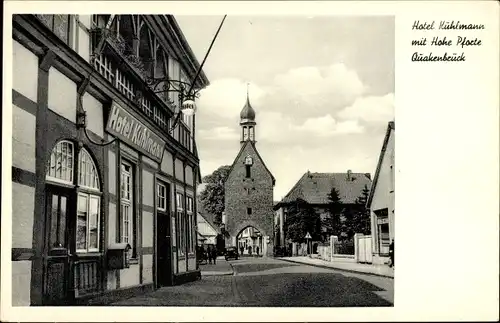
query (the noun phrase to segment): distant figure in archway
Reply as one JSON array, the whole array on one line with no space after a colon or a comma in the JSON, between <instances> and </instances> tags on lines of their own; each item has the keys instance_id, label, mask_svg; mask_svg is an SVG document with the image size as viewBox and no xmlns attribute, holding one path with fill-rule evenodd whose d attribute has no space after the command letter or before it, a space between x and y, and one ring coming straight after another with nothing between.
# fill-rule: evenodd
<instances>
[{"instance_id":1,"label":"distant figure in archway","mask_svg":"<svg viewBox=\"0 0 500 323\"><path fill-rule=\"evenodd\" d=\"M251 257L252 253L252 246L249 246L248 249L248 253Z\"/></svg>"},{"instance_id":2,"label":"distant figure in archway","mask_svg":"<svg viewBox=\"0 0 500 323\"><path fill-rule=\"evenodd\" d=\"M243 255L244 251L244 247L242 245L240 248L241 255Z\"/></svg>"},{"instance_id":3,"label":"distant figure in archway","mask_svg":"<svg viewBox=\"0 0 500 323\"><path fill-rule=\"evenodd\" d=\"M256 246L256 255L259 256L259 246Z\"/></svg>"}]
</instances>

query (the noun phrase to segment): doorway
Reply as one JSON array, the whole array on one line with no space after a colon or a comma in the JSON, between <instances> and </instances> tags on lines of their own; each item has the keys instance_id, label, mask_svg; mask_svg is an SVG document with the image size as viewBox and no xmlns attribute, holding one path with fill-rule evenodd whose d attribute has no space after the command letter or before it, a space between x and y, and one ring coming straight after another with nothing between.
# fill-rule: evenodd
<instances>
[{"instance_id":1,"label":"doorway","mask_svg":"<svg viewBox=\"0 0 500 323\"><path fill-rule=\"evenodd\" d=\"M58 187L47 185L45 221L46 219L45 232L45 250L43 296L43 305L62 305L67 304L70 300L70 277L71 259L69 238L72 234L71 229L74 216L71 215L71 210L74 210L72 194L70 190Z\"/></svg>"},{"instance_id":2,"label":"doorway","mask_svg":"<svg viewBox=\"0 0 500 323\"><path fill-rule=\"evenodd\" d=\"M171 223L169 211L170 209L169 204L170 189L168 184L158 181L157 186L157 205L156 228L156 288L159 288L163 286L171 286L173 281L172 272L171 233Z\"/></svg>"}]
</instances>

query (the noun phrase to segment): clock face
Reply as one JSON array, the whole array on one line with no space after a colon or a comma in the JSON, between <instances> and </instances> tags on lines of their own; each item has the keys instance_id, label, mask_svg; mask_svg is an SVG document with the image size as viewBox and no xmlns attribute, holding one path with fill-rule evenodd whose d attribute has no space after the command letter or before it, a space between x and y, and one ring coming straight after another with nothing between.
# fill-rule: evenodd
<instances>
[{"instance_id":1,"label":"clock face","mask_svg":"<svg viewBox=\"0 0 500 323\"><path fill-rule=\"evenodd\" d=\"M251 156L247 156L245 159L245 165L251 165L253 164L253 160Z\"/></svg>"}]
</instances>

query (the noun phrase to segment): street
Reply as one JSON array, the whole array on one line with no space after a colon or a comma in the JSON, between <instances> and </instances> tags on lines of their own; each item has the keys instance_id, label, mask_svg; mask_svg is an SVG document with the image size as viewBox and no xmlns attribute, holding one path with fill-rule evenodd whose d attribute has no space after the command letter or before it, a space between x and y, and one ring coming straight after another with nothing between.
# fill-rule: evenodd
<instances>
[{"instance_id":1,"label":"street","mask_svg":"<svg viewBox=\"0 0 500 323\"><path fill-rule=\"evenodd\" d=\"M228 261L234 271L234 275L225 275L203 276L201 280L178 286L166 287L145 295L128 299L112 304L126 306L243 306L266 307L312 307L393 306L394 279L368 275L351 273L305 265L296 264L272 258L243 258L241 259ZM217 262L224 266L224 260Z\"/></svg>"}]
</instances>

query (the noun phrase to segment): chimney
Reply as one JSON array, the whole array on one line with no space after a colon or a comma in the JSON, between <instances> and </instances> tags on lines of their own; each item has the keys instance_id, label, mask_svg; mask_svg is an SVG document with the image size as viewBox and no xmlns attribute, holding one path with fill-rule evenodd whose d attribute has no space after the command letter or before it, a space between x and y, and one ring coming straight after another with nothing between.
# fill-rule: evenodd
<instances>
[{"instance_id":1,"label":"chimney","mask_svg":"<svg viewBox=\"0 0 500 323\"><path fill-rule=\"evenodd\" d=\"M352 171L351 170L347 170L347 181L351 181L351 177Z\"/></svg>"}]
</instances>

